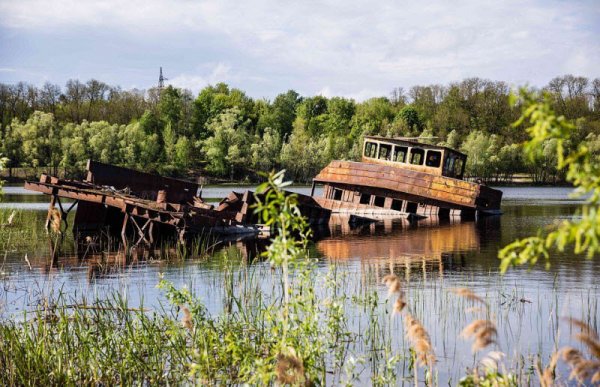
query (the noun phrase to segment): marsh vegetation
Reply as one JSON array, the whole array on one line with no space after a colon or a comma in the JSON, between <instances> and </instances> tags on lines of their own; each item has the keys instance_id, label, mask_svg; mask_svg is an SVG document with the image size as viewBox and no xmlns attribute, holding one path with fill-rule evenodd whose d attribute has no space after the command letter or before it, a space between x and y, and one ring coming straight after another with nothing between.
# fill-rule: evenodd
<instances>
[{"instance_id":1,"label":"marsh vegetation","mask_svg":"<svg viewBox=\"0 0 600 387\"><path fill-rule=\"evenodd\" d=\"M271 176L272 196L258 209L278 232L269 244L225 242L218 248L198 248L193 253L166 248L149 256L102 250L99 257L78 257L68 232L60 241L62 254L49 260L51 248L41 225L45 212L19 209L8 224L14 210L6 207L0 210L3 261L0 270L0 379L2 384L196 384L385 385L557 385L596 382L598 377L598 261L577 256L572 249L545 243L546 234L538 234L551 260L549 270L542 265L532 265L530 269L511 266L518 259L531 263L526 239L507 250L509 270L501 276L497 250L517 239L534 235L556 220L575 221L561 226L557 230L573 230L596 225L588 210L596 208L595 196L568 200L566 188L505 188L504 216L469 222L415 223L391 221L351 230L343 221L326 230L309 231L295 209L293 198L277 194L283 183L282 175Z\"/></svg>"}]
</instances>

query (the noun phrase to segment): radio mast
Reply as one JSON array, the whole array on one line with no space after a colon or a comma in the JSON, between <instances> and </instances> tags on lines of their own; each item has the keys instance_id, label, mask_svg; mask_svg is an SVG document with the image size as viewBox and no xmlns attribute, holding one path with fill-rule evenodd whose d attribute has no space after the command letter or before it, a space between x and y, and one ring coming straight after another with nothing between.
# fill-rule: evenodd
<instances>
[{"instance_id":1,"label":"radio mast","mask_svg":"<svg viewBox=\"0 0 600 387\"><path fill-rule=\"evenodd\" d=\"M168 79L163 76L162 67L160 67L159 81L158 86L159 90L162 90L164 87L164 81Z\"/></svg>"}]
</instances>

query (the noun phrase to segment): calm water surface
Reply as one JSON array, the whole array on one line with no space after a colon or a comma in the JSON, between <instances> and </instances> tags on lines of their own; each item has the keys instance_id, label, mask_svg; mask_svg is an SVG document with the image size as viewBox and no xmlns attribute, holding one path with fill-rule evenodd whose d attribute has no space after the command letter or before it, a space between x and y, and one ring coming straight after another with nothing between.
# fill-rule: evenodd
<instances>
[{"instance_id":1,"label":"calm water surface","mask_svg":"<svg viewBox=\"0 0 600 387\"><path fill-rule=\"evenodd\" d=\"M383 222L352 230L343 219L333 219L329 227L318 231L310 253L319 259L319 270L324 276L333 266L342 279L342 285L349 299L374 289L379 293L380 304L377 310L384 322L380 329L392 336L392 348L400 353L406 349L401 318L390 316L391 305L380 279L392 271L406 280L407 299L411 310L429 331L438 358L437 377L440 385L455 384L467 368L475 365L469 343L457 337L463 327L475 318L475 314L466 310L469 305L449 292L451 288L467 286L486 298L490 306L490 316L498 325L498 349L506 354L505 364L525 375L534 357L540 355L545 361L557 345L572 344L570 328L559 318L566 315L581 318L598 327L599 261L555 253L549 271L541 264L534 267L511 270L503 277L498 274L497 250L515 239L531 235L559 220L572 218L580 201L569 198L570 188L504 188L503 216L486 218L476 222L446 222L441 224L424 220L415 225L399 220ZM224 243L222 249L209 259L168 262L158 260L127 262L115 258L115 262L98 262L94 258L78 259L66 240L63 254L56 260L50 259L50 246L43 228L48 197L31 194L19 187L6 187L0 210L11 211L7 207L20 209L20 228L27 231L1 234L0 255L0 318L18 318L23 310L32 310L43 297L61 292L70 297L102 297L116 290L128 298L132 305L144 304L147 308L158 308L167 301L156 287L160 274L177 285L190 287L202 298L212 312L217 313L223 308L223 261L236 257L240 273L250 268L263 282L262 288L267 292L277 281L266 264L253 258L264 247L261 243L236 241ZM349 325L357 332L364 332L369 323L361 308L348 302ZM203 197L215 200L234 190L243 192L247 187L204 187ZM397 366L398 375L410 375L405 361ZM366 340L364 351L356 350L353 357L369 356ZM363 382L368 385L370 370L366 362ZM293 187L297 192L310 193L310 187Z\"/></svg>"}]
</instances>

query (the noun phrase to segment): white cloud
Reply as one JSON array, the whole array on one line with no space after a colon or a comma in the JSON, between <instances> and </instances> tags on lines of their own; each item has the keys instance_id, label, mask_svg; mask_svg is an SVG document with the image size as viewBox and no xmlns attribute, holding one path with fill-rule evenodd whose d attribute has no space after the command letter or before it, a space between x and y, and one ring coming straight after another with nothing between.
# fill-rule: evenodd
<instances>
[{"instance_id":1,"label":"white cloud","mask_svg":"<svg viewBox=\"0 0 600 387\"><path fill-rule=\"evenodd\" d=\"M231 66L224 63L218 63L212 67L212 68L208 74L204 76L202 75L183 73L169 79L166 83L177 87L189 89L196 93L207 85L214 85L220 82L227 82L232 79L231 72ZM206 67L205 65L200 67Z\"/></svg>"},{"instance_id":2,"label":"white cloud","mask_svg":"<svg viewBox=\"0 0 600 387\"><path fill-rule=\"evenodd\" d=\"M464 0L453 2L442 0L422 2L383 0L379 2L351 0L306 1L298 2L275 0L177 0L132 0L123 2L118 0L0 0L0 25L13 30L43 31L60 30L67 34L76 29L109 29L117 31L132 41L148 41L160 36L175 40L183 36L214 42L214 46L225 47L235 60L225 59L214 53L209 56L181 51L181 61L191 68L203 63L196 71L185 71L170 80L172 84L193 89L215 82L236 80L238 87L270 88L283 91L291 87L308 94L317 90L367 97L369 92L386 96L392 87L428 83L444 83L470 76L483 76L510 82L525 79L538 84L564 72L571 72L593 77L599 76L596 64L600 63L600 48L597 37L600 33L600 8L592 1L553 1L531 0L486 1ZM232 77L230 65L209 66L224 61L234 63L237 75Z\"/></svg>"}]
</instances>

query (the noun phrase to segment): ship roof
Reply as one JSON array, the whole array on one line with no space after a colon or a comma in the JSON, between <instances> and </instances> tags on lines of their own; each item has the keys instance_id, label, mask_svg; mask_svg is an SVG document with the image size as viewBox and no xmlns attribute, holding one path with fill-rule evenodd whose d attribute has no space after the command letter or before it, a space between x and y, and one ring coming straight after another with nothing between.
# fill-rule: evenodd
<instances>
[{"instance_id":1,"label":"ship roof","mask_svg":"<svg viewBox=\"0 0 600 387\"><path fill-rule=\"evenodd\" d=\"M445 146L435 145L425 143L417 141L415 138L409 137L387 137L381 136L369 135L364 137L365 139L369 139L391 143L395 144L417 146L432 149L448 150L450 151L466 157L466 154L454 149Z\"/></svg>"}]
</instances>

